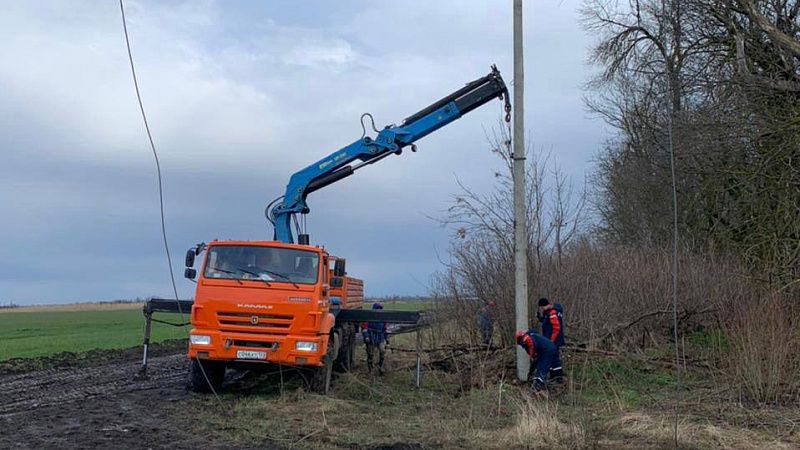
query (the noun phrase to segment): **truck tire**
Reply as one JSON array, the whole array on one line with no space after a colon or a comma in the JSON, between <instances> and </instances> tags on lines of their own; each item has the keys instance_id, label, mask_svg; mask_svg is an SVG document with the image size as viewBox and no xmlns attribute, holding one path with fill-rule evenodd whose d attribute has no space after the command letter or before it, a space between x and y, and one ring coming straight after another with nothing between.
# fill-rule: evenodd
<instances>
[{"instance_id":1,"label":"truck tire","mask_svg":"<svg viewBox=\"0 0 800 450\"><path fill-rule=\"evenodd\" d=\"M355 348L356 344L355 334L352 329L345 329L343 332L342 343L336 363L335 368L337 372L347 372L353 369Z\"/></svg>"},{"instance_id":2,"label":"truck tire","mask_svg":"<svg viewBox=\"0 0 800 450\"><path fill-rule=\"evenodd\" d=\"M189 387L191 391L200 393L217 392L221 389L224 378L225 370L225 365L218 362L206 361L201 362L199 359L191 359L190 366Z\"/></svg>"},{"instance_id":3,"label":"truck tire","mask_svg":"<svg viewBox=\"0 0 800 450\"><path fill-rule=\"evenodd\" d=\"M330 385L333 369L334 361L334 357L336 353L333 336L330 337L326 354L323 358L323 366L313 369L313 372L311 382L311 390L316 393L323 395L327 395L330 389Z\"/></svg>"}]
</instances>

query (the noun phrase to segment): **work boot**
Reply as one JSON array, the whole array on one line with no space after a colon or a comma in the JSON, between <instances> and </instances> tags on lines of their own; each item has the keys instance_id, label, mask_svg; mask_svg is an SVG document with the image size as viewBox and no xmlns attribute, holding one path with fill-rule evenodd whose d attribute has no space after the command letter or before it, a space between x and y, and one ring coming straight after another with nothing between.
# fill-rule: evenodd
<instances>
[{"instance_id":1,"label":"work boot","mask_svg":"<svg viewBox=\"0 0 800 450\"><path fill-rule=\"evenodd\" d=\"M534 378L533 382L532 382L530 390L532 394L536 394L542 392L546 390L546 386L544 382L544 381L537 377L538 378Z\"/></svg>"},{"instance_id":2,"label":"work boot","mask_svg":"<svg viewBox=\"0 0 800 450\"><path fill-rule=\"evenodd\" d=\"M562 384L564 381L564 377L563 368L559 367L557 368L551 369L549 373L549 379L553 381L554 383L558 384Z\"/></svg>"}]
</instances>

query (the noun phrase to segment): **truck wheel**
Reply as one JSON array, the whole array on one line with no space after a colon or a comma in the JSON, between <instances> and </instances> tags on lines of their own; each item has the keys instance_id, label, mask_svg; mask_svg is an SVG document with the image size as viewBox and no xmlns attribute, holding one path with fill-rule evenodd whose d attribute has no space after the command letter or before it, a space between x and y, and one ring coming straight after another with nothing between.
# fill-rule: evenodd
<instances>
[{"instance_id":1,"label":"truck wheel","mask_svg":"<svg viewBox=\"0 0 800 450\"><path fill-rule=\"evenodd\" d=\"M335 369L339 372L346 372L353 369L354 362L355 344L356 346L355 334L348 331L352 330L348 330L344 335L342 339L342 347L340 350L336 363Z\"/></svg>"},{"instance_id":2,"label":"truck wheel","mask_svg":"<svg viewBox=\"0 0 800 450\"><path fill-rule=\"evenodd\" d=\"M329 391L331 378L333 369L334 357L336 351L333 338L330 338L326 354L323 358L323 366L314 369L311 382L311 389L312 391L322 395L327 395Z\"/></svg>"},{"instance_id":3,"label":"truck wheel","mask_svg":"<svg viewBox=\"0 0 800 450\"><path fill-rule=\"evenodd\" d=\"M206 361L202 362L197 359L192 359L190 365L190 389L194 392L202 393L217 392L221 389L225 372L225 365L217 362Z\"/></svg>"}]
</instances>

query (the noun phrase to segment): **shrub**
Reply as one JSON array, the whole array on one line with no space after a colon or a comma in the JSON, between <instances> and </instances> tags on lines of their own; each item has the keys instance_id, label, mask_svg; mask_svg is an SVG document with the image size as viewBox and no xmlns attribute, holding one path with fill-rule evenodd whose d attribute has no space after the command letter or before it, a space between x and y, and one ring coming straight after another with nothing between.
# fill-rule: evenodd
<instances>
[{"instance_id":1,"label":"shrub","mask_svg":"<svg viewBox=\"0 0 800 450\"><path fill-rule=\"evenodd\" d=\"M729 344L729 351L726 359L728 372L739 389L739 392L749 399L762 403L784 403L796 400L800 394L800 316L797 305L784 296L774 294L732 306L725 325L726 339Z\"/></svg>"}]
</instances>

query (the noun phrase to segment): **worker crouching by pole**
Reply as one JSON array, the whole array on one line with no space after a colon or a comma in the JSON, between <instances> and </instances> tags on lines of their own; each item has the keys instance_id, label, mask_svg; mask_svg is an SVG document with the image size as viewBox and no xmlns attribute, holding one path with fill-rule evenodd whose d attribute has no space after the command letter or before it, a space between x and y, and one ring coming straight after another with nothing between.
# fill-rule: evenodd
<instances>
[{"instance_id":1,"label":"worker crouching by pole","mask_svg":"<svg viewBox=\"0 0 800 450\"><path fill-rule=\"evenodd\" d=\"M558 351L556 347L550 340L543 336L533 329L529 329L528 331L518 330L515 335L517 345L521 346L527 353L531 362L530 366L533 372L533 376L531 390L536 393L544 391L546 387L545 383L555 360L556 360Z\"/></svg>"},{"instance_id":2,"label":"worker crouching by pole","mask_svg":"<svg viewBox=\"0 0 800 450\"><path fill-rule=\"evenodd\" d=\"M386 348L388 341L388 334L386 322L363 322L361 325L362 334L366 349L368 370L371 372L373 368L374 354L378 352L378 370L380 375L384 375L384 368ZM374 303L371 309L383 309L382 305L378 303Z\"/></svg>"}]
</instances>

